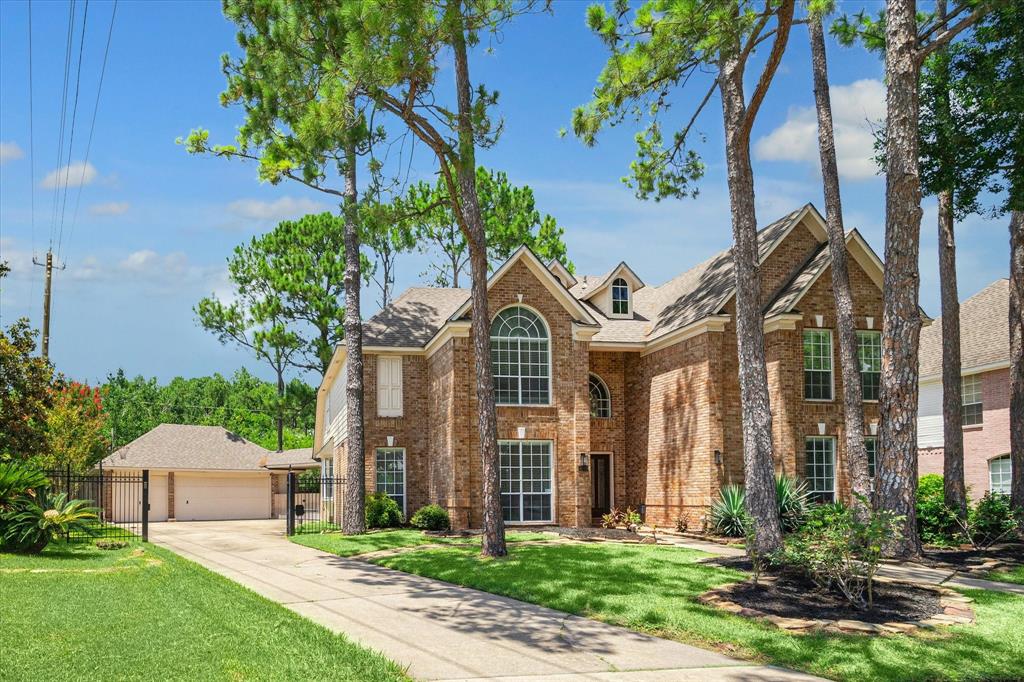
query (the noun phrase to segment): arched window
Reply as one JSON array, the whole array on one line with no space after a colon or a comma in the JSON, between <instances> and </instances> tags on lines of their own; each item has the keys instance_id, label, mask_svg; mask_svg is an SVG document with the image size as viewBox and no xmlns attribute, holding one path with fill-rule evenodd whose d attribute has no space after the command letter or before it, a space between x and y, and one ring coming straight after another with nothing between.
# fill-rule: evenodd
<instances>
[{"instance_id":1,"label":"arched window","mask_svg":"<svg viewBox=\"0 0 1024 682\"><path fill-rule=\"evenodd\" d=\"M541 317L530 309L520 306L513 306L500 312L492 323L490 340L492 369L495 381L496 403L503 405L545 405L550 403L550 375L549 338L547 328Z\"/></svg>"},{"instance_id":2,"label":"arched window","mask_svg":"<svg viewBox=\"0 0 1024 682\"><path fill-rule=\"evenodd\" d=\"M1010 455L1004 455L990 460L988 464L990 481L990 491L994 493L1000 493L1009 495L1011 491L1011 483L1012 465Z\"/></svg>"},{"instance_id":3,"label":"arched window","mask_svg":"<svg viewBox=\"0 0 1024 682\"><path fill-rule=\"evenodd\" d=\"M629 287L626 281L622 278L616 278L613 282L611 287L612 303L612 313L615 315L628 315L630 311L629 298Z\"/></svg>"},{"instance_id":4,"label":"arched window","mask_svg":"<svg viewBox=\"0 0 1024 682\"><path fill-rule=\"evenodd\" d=\"M605 384L596 374L589 374L590 412L592 418L611 418L610 392Z\"/></svg>"}]
</instances>

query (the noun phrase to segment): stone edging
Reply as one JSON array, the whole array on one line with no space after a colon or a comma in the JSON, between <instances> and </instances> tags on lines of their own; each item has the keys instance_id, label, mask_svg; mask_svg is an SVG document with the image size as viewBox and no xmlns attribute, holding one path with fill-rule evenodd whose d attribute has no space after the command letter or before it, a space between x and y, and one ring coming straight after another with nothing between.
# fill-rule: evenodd
<instances>
[{"instance_id":1,"label":"stone edging","mask_svg":"<svg viewBox=\"0 0 1024 682\"><path fill-rule=\"evenodd\" d=\"M908 633L923 628L931 628L956 624L974 624L976 615L970 604L974 600L951 589L940 586L928 586L876 577L875 582L894 584L907 584L937 592L940 597L941 612L922 620L902 622L889 622L881 624L849 619L838 620L793 618L769 614L760 610L741 606L729 600L730 589L735 583L713 589L698 597L698 601L706 605L717 607L727 612L768 622L781 629L800 634L817 631L863 634L887 634ZM774 578L770 576L760 578L765 582L771 582Z\"/></svg>"}]
</instances>

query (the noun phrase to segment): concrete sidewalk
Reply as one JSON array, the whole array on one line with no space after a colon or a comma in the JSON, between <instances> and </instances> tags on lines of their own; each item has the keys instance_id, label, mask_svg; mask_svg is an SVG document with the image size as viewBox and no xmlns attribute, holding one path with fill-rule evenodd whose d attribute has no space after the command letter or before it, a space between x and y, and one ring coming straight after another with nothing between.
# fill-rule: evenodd
<instances>
[{"instance_id":1,"label":"concrete sidewalk","mask_svg":"<svg viewBox=\"0 0 1024 682\"><path fill-rule=\"evenodd\" d=\"M427 680L488 680L496 682L551 680L611 680L660 682L698 680L748 681L775 680L814 680L819 678L771 667L752 665L723 655L522 602L339 557L289 542L283 535L283 521L161 523L150 525L150 539L366 646L378 650L407 668L412 677Z\"/></svg>"}]
</instances>

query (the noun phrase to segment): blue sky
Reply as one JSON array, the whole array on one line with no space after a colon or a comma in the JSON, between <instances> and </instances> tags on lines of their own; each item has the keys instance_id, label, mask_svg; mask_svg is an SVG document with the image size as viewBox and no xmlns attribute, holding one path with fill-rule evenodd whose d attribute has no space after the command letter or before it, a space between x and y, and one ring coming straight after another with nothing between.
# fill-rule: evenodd
<instances>
[{"instance_id":1,"label":"blue sky","mask_svg":"<svg viewBox=\"0 0 1024 682\"><path fill-rule=\"evenodd\" d=\"M227 293L225 260L233 247L284 219L332 208L325 196L293 184L261 185L252 165L189 156L174 141L195 126L209 127L215 140L227 142L242 119L240 110L220 108L218 97L224 84L219 55L235 50L234 29L222 16L219 2L122 2L119 6L87 169L77 165L71 183L84 179L76 218L77 186L69 189L59 250L67 268L55 275L50 354L58 369L75 378L97 382L121 366L127 373L166 378L231 372L243 365L267 375L245 352L223 345L196 325L192 308L203 295ZM608 131L592 149L557 132L569 123L572 107L587 101L606 52L584 24L585 2L556 1L554 14L524 18L508 28L492 52L474 54L470 76L501 92L499 108L507 127L497 146L480 154L480 162L534 188L540 210L554 215L565 228L569 253L579 272L602 272L623 258L649 283L659 284L731 243L719 101L712 100L699 124L707 140L700 147L709 168L697 200L639 202L620 181L633 157L634 124ZM42 270L30 262L45 253L52 229L60 236L60 219L52 221L54 196L45 178L68 161L57 157L68 9L66 2L33 3L34 177L30 170L27 2L0 2L0 257L14 268L0 295L0 322L5 325L24 315L41 324ZM797 27L753 133L758 219L762 225L808 201L822 207L805 28ZM878 121L884 113L881 63L875 56L829 43L830 66L846 225L859 228L879 253L883 252L884 184L871 163L869 120ZM1005 222L973 217L958 225L958 274L962 299L1007 273L1008 251ZM90 1L71 163L83 162L112 3ZM927 200L921 236L922 304L933 317L939 309L934 201ZM420 283L427 256L413 253L400 259L397 289ZM702 89L681 92L673 115L684 121ZM412 174L427 178L433 171L432 158L420 148L413 159ZM365 316L376 311L375 292L367 289ZM35 185L34 231L30 190Z\"/></svg>"}]
</instances>

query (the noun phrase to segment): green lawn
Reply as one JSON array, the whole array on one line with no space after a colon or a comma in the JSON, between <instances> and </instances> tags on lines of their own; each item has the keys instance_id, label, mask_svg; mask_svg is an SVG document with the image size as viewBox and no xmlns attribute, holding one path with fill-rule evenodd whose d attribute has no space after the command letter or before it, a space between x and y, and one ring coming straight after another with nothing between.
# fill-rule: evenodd
<instances>
[{"instance_id":1,"label":"green lawn","mask_svg":"<svg viewBox=\"0 0 1024 682\"><path fill-rule=\"evenodd\" d=\"M52 545L39 557L0 554L0 680L77 680L100 679L137 680L251 680L282 679L407 680L396 664L202 567L156 546L135 544L123 550L102 551L88 544L70 549Z\"/></svg>"},{"instance_id":2,"label":"green lawn","mask_svg":"<svg viewBox=\"0 0 1024 682\"><path fill-rule=\"evenodd\" d=\"M464 536L442 537L427 535L417 529L392 529L375 531L361 535L347 536L336 533L308 534L295 535L290 538L293 542L344 557L353 556L383 550L418 546L430 544L460 545L480 547L480 536ZM555 539L553 535L535 532L508 532L505 539L511 543L529 541L542 541Z\"/></svg>"},{"instance_id":3,"label":"green lawn","mask_svg":"<svg viewBox=\"0 0 1024 682\"><path fill-rule=\"evenodd\" d=\"M841 680L1024 679L1024 597L976 590L964 592L976 600L977 623L908 635L874 637L861 635L793 634L697 603L695 598L711 587L744 578L742 573L696 562L704 553L672 547L604 544L565 544L516 546L505 560L482 559L474 548L456 546L411 552L375 560L378 564L543 605L762 662L771 663Z\"/></svg>"},{"instance_id":4,"label":"green lawn","mask_svg":"<svg viewBox=\"0 0 1024 682\"><path fill-rule=\"evenodd\" d=\"M1008 570L990 571L985 575L985 579L989 580L1012 583L1024 585L1024 566L1019 566L1015 568Z\"/></svg>"}]
</instances>

